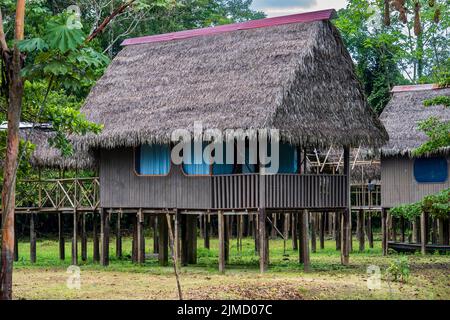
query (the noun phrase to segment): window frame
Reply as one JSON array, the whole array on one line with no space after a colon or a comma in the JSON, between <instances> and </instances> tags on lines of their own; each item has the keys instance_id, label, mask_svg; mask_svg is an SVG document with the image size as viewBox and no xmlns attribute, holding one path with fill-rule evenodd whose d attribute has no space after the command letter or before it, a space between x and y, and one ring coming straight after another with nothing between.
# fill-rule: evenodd
<instances>
[{"instance_id":1,"label":"window frame","mask_svg":"<svg viewBox=\"0 0 450 320\"><path fill-rule=\"evenodd\" d=\"M414 159L413 164L413 175L414 181L418 184L422 185L427 184L442 184L446 183L449 179L449 175L448 171L449 165L448 160L446 157L440 156L435 156L437 157L423 158L418 158ZM435 159L444 160L444 161L446 165L445 180L441 181L420 181L417 179L416 170L416 165L417 161L421 160L425 160L427 159Z\"/></svg>"},{"instance_id":2,"label":"window frame","mask_svg":"<svg viewBox=\"0 0 450 320\"><path fill-rule=\"evenodd\" d=\"M172 163L170 155L172 149L172 145L169 145L169 166L167 174L144 174L138 173L136 166L136 155L139 149L139 156L140 154L140 148L143 146L141 145L137 147L133 147L133 171L136 177L166 177L172 174Z\"/></svg>"}]
</instances>

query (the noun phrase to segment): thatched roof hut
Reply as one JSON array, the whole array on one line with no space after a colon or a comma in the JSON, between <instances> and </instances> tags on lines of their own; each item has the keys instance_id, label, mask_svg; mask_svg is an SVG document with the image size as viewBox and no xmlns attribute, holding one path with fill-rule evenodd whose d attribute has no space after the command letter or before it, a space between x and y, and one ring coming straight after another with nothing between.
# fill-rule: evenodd
<instances>
[{"instance_id":1,"label":"thatched roof hut","mask_svg":"<svg viewBox=\"0 0 450 320\"><path fill-rule=\"evenodd\" d=\"M427 141L427 136L418 129L419 122L433 116L441 119L445 121L450 121L450 109L443 106L438 106L424 107L424 101L439 96L450 96L450 88L440 88L435 85L419 85L417 86L401 86L395 87L392 91L392 98L384 110L380 117L381 120L389 134L390 140L382 149L382 154L388 156L411 156L413 151ZM436 153L447 154L450 152L450 148L443 148Z\"/></svg>"},{"instance_id":2,"label":"thatched roof hut","mask_svg":"<svg viewBox=\"0 0 450 320\"><path fill-rule=\"evenodd\" d=\"M71 170L82 169L95 169L97 166L97 161L92 151L89 151L74 149L73 155L69 156L63 156L60 150L50 145L48 140L55 136L55 132L47 124L35 124L21 123L20 128L20 136L22 140L31 142L34 146L34 149L29 159L31 165L36 168L67 169ZM5 130L6 128L0 128L0 130Z\"/></svg>"},{"instance_id":3,"label":"thatched roof hut","mask_svg":"<svg viewBox=\"0 0 450 320\"><path fill-rule=\"evenodd\" d=\"M368 106L361 86L356 77L352 60L337 30L329 20L335 15L334 9L318 12L247 22L231 25L128 40L124 43L124 47L92 90L82 110L88 120L105 125L100 135L91 134L77 139L77 143L84 148L104 148L129 147L147 143L168 143L174 129L180 128L193 130L194 122L201 121L204 129L280 129L282 139L296 145L308 146L349 145L380 146L387 141L388 135L380 122Z\"/></svg>"}]
</instances>

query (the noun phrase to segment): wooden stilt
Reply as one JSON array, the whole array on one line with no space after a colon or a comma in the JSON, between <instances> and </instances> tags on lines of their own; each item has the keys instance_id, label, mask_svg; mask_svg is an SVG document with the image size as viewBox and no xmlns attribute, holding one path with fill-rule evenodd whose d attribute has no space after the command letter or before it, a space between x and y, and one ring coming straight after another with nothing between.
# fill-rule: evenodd
<instances>
[{"instance_id":1,"label":"wooden stilt","mask_svg":"<svg viewBox=\"0 0 450 320\"><path fill-rule=\"evenodd\" d=\"M276 213L273 213L272 216L272 221L270 233L270 238L272 239L276 239L277 237L276 225L277 223L277 217Z\"/></svg>"},{"instance_id":2,"label":"wooden stilt","mask_svg":"<svg viewBox=\"0 0 450 320\"><path fill-rule=\"evenodd\" d=\"M334 230L336 245L336 250L339 251L341 250L341 230L340 232L341 226L341 214L340 214L337 212L335 212L334 215L334 224L335 230Z\"/></svg>"},{"instance_id":3,"label":"wooden stilt","mask_svg":"<svg viewBox=\"0 0 450 320\"><path fill-rule=\"evenodd\" d=\"M72 248L72 265L78 265L78 214L76 210L76 208L73 213L73 229Z\"/></svg>"},{"instance_id":4,"label":"wooden stilt","mask_svg":"<svg viewBox=\"0 0 450 320\"><path fill-rule=\"evenodd\" d=\"M387 210L384 208L383 207L381 214L381 218L382 238L382 253L383 255L387 255L388 251L388 234L387 215Z\"/></svg>"},{"instance_id":5,"label":"wooden stilt","mask_svg":"<svg viewBox=\"0 0 450 320\"><path fill-rule=\"evenodd\" d=\"M181 243L182 239L181 226L181 221L182 221L180 212L176 209L175 211L175 215L174 240L174 246L175 254L177 261L177 265L181 265L182 248Z\"/></svg>"},{"instance_id":6,"label":"wooden stilt","mask_svg":"<svg viewBox=\"0 0 450 320\"><path fill-rule=\"evenodd\" d=\"M206 249L210 249L210 214L208 213L204 215L204 246Z\"/></svg>"},{"instance_id":7,"label":"wooden stilt","mask_svg":"<svg viewBox=\"0 0 450 320\"><path fill-rule=\"evenodd\" d=\"M266 237L267 239L266 220L266 212L265 208L260 208L259 211L259 248L260 248L259 252L260 258L260 272L263 273L268 270L267 246L267 242Z\"/></svg>"},{"instance_id":8,"label":"wooden stilt","mask_svg":"<svg viewBox=\"0 0 450 320\"><path fill-rule=\"evenodd\" d=\"M30 262L32 263L36 263L36 238L35 221L36 215L35 213L31 213L30 216Z\"/></svg>"},{"instance_id":9,"label":"wooden stilt","mask_svg":"<svg viewBox=\"0 0 450 320\"><path fill-rule=\"evenodd\" d=\"M81 215L81 258L83 262L87 261L87 242L86 223L86 215L87 214L83 213Z\"/></svg>"},{"instance_id":10,"label":"wooden stilt","mask_svg":"<svg viewBox=\"0 0 450 320\"><path fill-rule=\"evenodd\" d=\"M253 236L255 243L255 253L259 255L260 248L259 245L260 245L259 238L259 216L253 216Z\"/></svg>"},{"instance_id":11,"label":"wooden stilt","mask_svg":"<svg viewBox=\"0 0 450 320\"><path fill-rule=\"evenodd\" d=\"M101 241L101 265L104 266L108 266L109 264L109 240L110 224L110 220L108 212L104 209L101 209L101 223L100 227L101 227L100 233Z\"/></svg>"},{"instance_id":12,"label":"wooden stilt","mask_svg":"<svg viewBox=\"0 0 450 320\"><path fill-rule=\"evenodd\" d=\"M420 243L421 241L420 221L420 217L417 217L413 222L413 239L414 243Z\"/></svg>"},{"instance_id":13,"label":"wooden stilt","mask_svg":"<svg viewBox=\"0 0 450 320\"><path fill-rule=\"evenodd\" d=\"M219 272L224 273L225 271L225 235L224 216L222 211L218 211L218 223L219 243Z\"/></svg>"},{"instance_id":14,"label":"wooden stilt","mask_svg":"<svg viewBox=\"0 0 450 320\"><path fill-rule=\"evenodd\" d=\"M316 238L316 228L317 224L316 221L317 217L316 213L312 213L309 215L310 221L311 231L311 251L312 253L316 253L316 247L317 243Z\"/></svg>"},{"instance_id":15,"label":"wooden stilt","mask_svg":"<svg viewBox=\"0 0 450 320\"><path fill-rule=\"evenodd\" d=\"M133 263L137 263L138 259L138 253L137 249L138 245L137 246L138 241L137 232L138 226L137 228L138 223L137 212L136 215L132 217L133 223L132 244L132 248L131 259Z\"/></svg>"},{"instance_id":16,"label":"wooden stilt","mask_svg":"<svg viewBox=\"0 0 450 320\"><path fill-rule=\"evenodd\" d=\"M443 236L442 235L443 240L442 244L445 245L449 245L450 239L449 240L450 228L450 219L446 218L448 219L445 219L441 220L443 228L442 232Z\"/></svg>"},{"instance_id":17,"label":"wooden stilt","mask_svg":"<svg viewBox=\"0 0 450 320\"><path fill-rule=\"evenodd\" d=\"M161 215L158 217L159 237L159 248L158 252L159 264L162 266L167 266L168 264L168 223L167 219L165 215Z\"/></svg>"},{"instance_id":18,"label":"wooden stilt","mask_svg":"<svg viewBox=\"0 0 450 320\"><path fill-rule=\"evenodd\" d=\"M426 246L428 242L427 229L427 217L425 212L422 212L420 219L421 241L421 251L422 255L425 255L426 253Z\"/></svg>"},{"instance_id":19,"label":"wooden stilt","mask_svg":"<svg viewBox=\"0 0 450 320\"><path fill-rule=\"evenodd\" d=\"M196 264L197 260L197 216L195 215L186 215L186 232L187 238L186 236L187 258L187 263L190 264Z\"/></svg>"},{"instance_id":20,"label":"wooden stilt","mask_svg":"<svg viewBox=\"0 0 450 320\"><path fill-rule=\"evenodd\" d=\"M367 217L367 235L369 243L369 247L372 248L374 247L373 231L372 228L372 216L371 212L368 212Z\"/></svg>"},{"instance_id":21,"label":"wooden stilt","mask_svg":"<svg viewBox=\"0 0 450 320\"><path fill-rule=\"evenodd\" d=\"M432 226L432 237L431 242L432 244L436 244L438 240L437 231L438 230L437 219L433 217L432 220L431 224Z\"/></svg>"},{"instance_id":22,"label":"wooden stilt","mask_svg":"<svg viewBox=\"0 0 450 320\"><path fill-rule=\"evenodd\" d=\"M291 221L292 245L292 249L295 251L299 250L298 249L298 218L296 213L293 213L291 216Z\"/></svg>"},{"instance_id":23,"label":"wooden stilt","mask_svg":"<svg viewBox=\"0 0 450 320\"><path fill-rule=\"evenodd\" d=\"M116 258L121 259L123 254L122 251L122 234L121 227L122 211L118 211L117 213L116 230Z\"/></svg>"},{"instance_id":24,"label":"wooden stilt","mask_svg":"<svg viewBox=\"0 0 450 320\"><path fill-rule=\"evenodd\" d=\"M358 213L358 226L357 224L358 233L357 231L358 236L359 246L359 250L360 252L364 252L365 250L365 227L364 229L365 221L365 214L363 210L359 210Z\"/></svg>"},{"instance_id":25,"label":"wooden stilt","mask_svg":"<svg viewBox=\"0 0 450 320\"><path fill-rule=\"evenodd\" d=\"M304 264L305 261L304 258L305 257L303 251L306 245L304 242L305 238L304 233L305 228L303 225L304 221L303 216L304 212L300 212L302 213L299 213L297 224L299 243L299 260L300 264Z\"/></svg>"},{"instance_id":26,"label":"wooden stilt","mask_svg":"<svg viewBox=\"0 0 450 320\"><path fill-rule=\"evenodd\" d=\"M137 261L140 265L145 263L145 247L144 226L144 215L141 208L140 210L139 208L137 215Z\"/></svg>"},{"instance_id":27,"label":"wooden stilt","mask_svg":"<svg viewBox=\"0 0 450 320\"><path fill-rule=\"evenodd\" d=\"M405 222L404 217L402 217L400 218L400 222L401 238L401 242L405 243Z\"/></svg>"},{"instance_id":28,"label":"wooden stilt","mask_svg":"<svg viewBox=\"0 0 450 320\"><path fill-rule=\"evenodd\" d=\"M63 217L64 217L62 213L58 213L58 230L59 250L59 256L60 260L65 260L65 247L64 228L64 224Z\"/></svg>"},{"instance_id":29,"label":"wooden stilt","mask_svg":"<svg viewBox=\"0 0 450 320\"><path fill-rule=\"evenodd\" d=\"M347 208L342 214L341 221L341 264L346 265L350 264L349 263L350 243L350 212Z\"/></svg>"},{"instance_id":30,"label":"wooden stilt","mask_svg":"<svg viewBox=\"0 0 450 320\"><path fill-rule=\"evenodd\" d=\"M309 214L307 210L304 210L301 219L301 229L300 240L301 238L300 245L300 250L304 267L304 271L306 272L310 270L310 263L309 242L309 224L308 222Z\"/></svg>"},{"instance_id":31,"label":"wooden stilt","mask_svg":"<svg viewBox=\"0 0 450 320\"><path fill-rule=\"evenodd\" d=\"M349 233L349 241L348 239L349 245L349 252L352 252L353 250L353 230L352 215L352 211L350 208L349 213L349 222L348 220L349 227L348 225Z\"/></svg>"},{"instance_id":32,"label":"wooden stilt","mask_svg":"<svg viewBox=\"0 0 450 320\"><path fill-rule=\"evenodd\" d=\"M96 263L100 262L100 258L99 241L98 229L97 216L94 211L93 216L93 259L94 263Z\"/></svg>"},{"instance_id":33,"label":"wooden stilt","mask_svg":"<svg viewBox=\"0 0 450 320\"><path fill-rule=\"evenodd\" d=\"M187 266L188 262L188 240L189 242L188 236L188 232L187 223L188 225L187 219L187 215L180 215L181 219L180 225L181 231L181 263L183 266Z\"/></svg>"},{"instance_id":34,"label":"wooden stilt","mask_svg":"<svg viewBox=\"0 0 450 320\"><path fill-rule=\"evenodd\" d=\"M153 251L155 254L159 252L159 246L158 225L158 221L157 217L152 217L153 238Z\"/></svg>"},{"instance_id":35,"label":"wooden stilt","mask_svg":"<svg viewBox=\"0 0 450 320\"><path fill-rule=\"evenodd\" d=\"M325 246L325 237L326 221L327 213L320 213L319 219L320 223L319 235L320 245L320 249L323 250Z\"/></svg>"}]
</instances>

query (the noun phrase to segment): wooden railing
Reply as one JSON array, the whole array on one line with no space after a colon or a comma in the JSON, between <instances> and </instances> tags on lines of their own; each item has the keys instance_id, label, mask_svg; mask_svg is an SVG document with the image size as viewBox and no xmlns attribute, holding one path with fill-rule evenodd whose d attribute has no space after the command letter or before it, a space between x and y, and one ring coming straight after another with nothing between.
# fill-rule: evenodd
<instances>
[{"instance_id":1,"label":"wooden railing","mask_svg":"<svg viewBox=\"0 0 450 320\"><path fill-rule=\"evenodd\" d=\"M351 190L352 192L351 198L352 200L352 206L356 208L381 208L381 184L371 184L373 185L365 184L352 184Z\"/></svg>"},{"instance_id":2,"label":"wooden railing","mask_svg":"<svg viewBox=\"0 0 450 320\"><path fill-rule=\"evenodd\" d=\"M347 201L346 192L347 178L342 175L309 175L287 174L261 176L257 174L252 175L218 176L212 177L212 203L213 209L248 209L257 208L263 205L267 208L275 209L320 208L342 208L346 206ZM261 188L265 191L261 194ZM265 197L263 198L261 204L261 196Z\"/></svg>"},{"instance_id":3,"label":"wooden railing","mask_svg":"<svg viewBox=\"0 0 450 320\"><path fill-rule=\"evenodd\" d=\"M33 180L22 180L17 183L16 202L16 208L23 208L56 209L60 210L65 209L90 209L94 210L98 208L100 203L99 193L100 185L98 178L69 178L67 179Z\"/></svg>"}]
</instances>

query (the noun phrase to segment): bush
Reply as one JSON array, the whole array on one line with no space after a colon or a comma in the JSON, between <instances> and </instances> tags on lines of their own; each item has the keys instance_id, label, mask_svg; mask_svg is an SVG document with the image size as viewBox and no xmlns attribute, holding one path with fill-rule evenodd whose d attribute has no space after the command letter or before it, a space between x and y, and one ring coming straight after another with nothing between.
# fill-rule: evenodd
<instances>
[{"instance_id":1,"label":"bush","mask_svg":"<svg viewBox=\"0 0 450 320\"><path fill-rule=\"evenodd\" d=\"M400 257L402 258L396 259L391 264L387 270L388 277L389 277L391 281L396 282L400 281L401 282L405 283L408 281L410 274L410 268L408 258L405 256Z\"/></svg>"}]
</instances>

